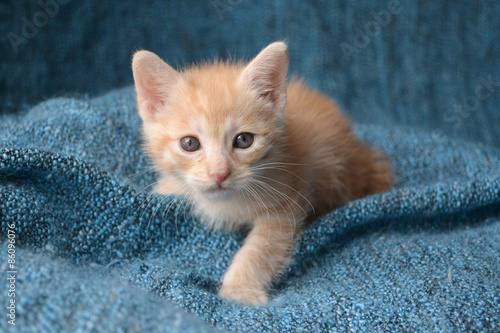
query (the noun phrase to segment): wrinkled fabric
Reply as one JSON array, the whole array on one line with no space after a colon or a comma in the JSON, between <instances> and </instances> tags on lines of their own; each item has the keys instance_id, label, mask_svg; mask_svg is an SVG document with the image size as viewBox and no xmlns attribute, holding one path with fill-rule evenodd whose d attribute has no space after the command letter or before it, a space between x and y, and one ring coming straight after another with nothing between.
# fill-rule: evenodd
<instances>
[{"instance_id":1,"label":"wrinkled fabric","mask_svg":"<svg viewBox=\"0 0 500 333\"><path fill-rule=\"evenodd\" d=\"M0 332L235 332L427 332L500 332L500 69L500 6L494 1L316 1L125 1L8 0L0 2L0 161L0 305L3 309ZM335 98L361 138L387 153L393 163L397 181L393 191L356 200L318 219L306 229L296 247L293 261L272 288L269 305L257 307L241 306L216 297L222 277L246 235L210 231L181 196L150 194L155 175L143 148L130 67L132 53L139 49L151 50L175 67L214 58L250 59L272 41L285 40L289 45L290 73L305 77L307 83ZM8 324L7 306L15 299L16 325ZM9 241L15 240L15 264L9 263ZM15 274L15 298L9 296L11 274Z\"/></svg>"}]
</instances>

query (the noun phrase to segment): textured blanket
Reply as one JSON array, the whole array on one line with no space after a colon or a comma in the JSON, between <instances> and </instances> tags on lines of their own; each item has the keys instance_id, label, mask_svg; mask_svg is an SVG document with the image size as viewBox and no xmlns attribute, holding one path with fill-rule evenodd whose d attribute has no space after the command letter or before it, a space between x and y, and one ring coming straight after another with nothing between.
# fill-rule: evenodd
<instances>
[{"instance_id":1,"label":"textured blanket","mask_svg":"<svg viewBox=\"0 0 500 333\"><path fill-rule=\"evenodd\" d=\"M0 2L0 276L0 332L183 332L206 331L287 332L500 332L500 8L498 1L442 0L303 1L289 0L138 1L134 0L4 0ZM244 307L217 298L222 275L246 235L217 233L206 228L182 197L151 195L150 190L156 178L143 151L130 66L131 54L139 48L152 50L174 66L207 59L251 57L272 41L286 40L290 48L290 72L305 76L309 84L336 98L353 121L356 132L365 140L383 150L391 157L398 180L392 192L357 200L321 218L307 228L295 250L294 260L275 285L268 306Z\"/></svg>"},{"instance_id":2,"label":"textured blanket","mask_svg":"<svg viewBox=\"0 0 500 333\"><path fill-rule=\"evenodd\" d=\"M185 332L220 330L257 332L384 331L463 331L494 332L500 328L500 151L406 128L358 125L355 130L365 140L385 151L391 158L397 174L397 183L394 191L354 201L322 218L307 228L295 250L294 260L275 286L268 305L260 307L239 306L216 297L222 275L243 239L243 234L216 233L207 229L181 197L152 195L147 191L155 179L141 146L140 125L133 88L129 87L92 99L57 98L43 102L22 115L3 115L0 125L0 164L1 276L3 288L14 289L15 296L3 289L0 298L3 313L0 330L48 332L172 331Z\"/></svg>"}]
</instances>

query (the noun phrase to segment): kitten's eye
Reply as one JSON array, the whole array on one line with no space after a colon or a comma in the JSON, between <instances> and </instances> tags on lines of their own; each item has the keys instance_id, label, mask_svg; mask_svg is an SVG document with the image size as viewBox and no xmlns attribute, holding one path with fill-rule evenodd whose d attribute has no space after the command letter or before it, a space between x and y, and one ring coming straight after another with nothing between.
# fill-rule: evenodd
<instances>
[{"instance_id":1,"label":"kitten's eye","mask_svg":"<svg viewBox=\"0 0 500 333\"><path fill-rule=\"evenodd\" d=\"M197 138L190 136L189 136L182 138L180 141L181 146L185 151L189 152L193 152L199 149L200 149L201 146L199 141Z\"/></svg>"},{"instance_id":2,"label":"kitten's eye","mask_svg":"<svg viewBox=\"0 0 500 333\"><path fill-rule=\"evenodd\" d=\"M238 135L237 135L234 141L233 145L237 148L244 149L249 148L252 144L254 140L254 135L251 133L242 133Z\"/></svg>"}]
</instances>

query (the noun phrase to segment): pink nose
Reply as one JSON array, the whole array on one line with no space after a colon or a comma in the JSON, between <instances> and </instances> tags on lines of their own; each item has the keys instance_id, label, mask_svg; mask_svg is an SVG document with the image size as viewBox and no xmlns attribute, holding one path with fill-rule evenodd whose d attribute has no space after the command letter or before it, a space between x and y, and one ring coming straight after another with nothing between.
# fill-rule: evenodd
<instances>
[{"instance_id":1,"label":"pink nose","mask_svg":"<svg viewBox=\"0 0 500 333\"><path fill-rule=\"evenodd\" d=\"M225 172L223 173L216 173L211 175L214 180L219 188L225 180L230 176L230 172Z\"/></svg>"}]
</instances>

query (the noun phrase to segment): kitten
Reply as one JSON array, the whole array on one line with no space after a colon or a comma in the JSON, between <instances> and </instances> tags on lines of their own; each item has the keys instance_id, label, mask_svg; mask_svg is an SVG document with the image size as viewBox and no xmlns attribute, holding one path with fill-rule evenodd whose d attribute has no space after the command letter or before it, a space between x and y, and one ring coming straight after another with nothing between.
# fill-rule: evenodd
<instances>
[{"instance_id":1,"label":"kitten","mask_svg":"<svg viewBox=\"0 0 500 333\"><path fill-rule=\"evenodd\" d=\"M300 232L306 223L356 198L389 190L392 185L392 176L388 162L382 154L360 142L353 134L346 119L341 115L334 101L304 85L303 81L293 80L287 85L288 55L287 45L283 42L275 42L266 47L249 64L221 62L189 67L180 71L175 70L150 51L138 51L133 58L133 69L139 113L142 119L146 145L159 174L158 193L174 193L188 197L195 210L212 228L229 230L246 229L250 232L224 276L219 296L243 304L258 305L267 303L272 282L288 263Z\"/></svg>"}]
</instances>

